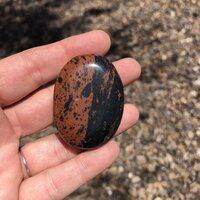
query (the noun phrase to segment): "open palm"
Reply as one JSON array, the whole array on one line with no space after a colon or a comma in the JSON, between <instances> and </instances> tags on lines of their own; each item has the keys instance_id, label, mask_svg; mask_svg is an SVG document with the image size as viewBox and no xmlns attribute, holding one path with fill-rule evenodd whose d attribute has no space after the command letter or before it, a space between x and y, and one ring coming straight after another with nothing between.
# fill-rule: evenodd
<instances>
[{"instance_id":1,"label":"open palm","mask_svg":"<svg viewBox=\"0 0 200 200\"><path fill-rule=\"evenodd\" d=\"M81 152L68 146L64 146L58 139L55 134L39 139L34 142L26 144L21 150L27 162L30 171L31 177L27 177L19 156L19 138L30 135L46 127L52 123L53 119L53 85L46 87L41 86L55 79L63 65L73 57L78 55L94 53L92 54L102 55L106 53L110 46L110 38L104 31L93 31L87 33L71 37L49 45L33 48L1 60L0 61L0 165L0 199L12 200L13 199L35 199L49 200L52 199L62 199L78 188L88 180L95 176L111 165L113 161L117 158L119 151L118 145L113 140L97 149L85 152ZM120 75L124 86L138 78L140 74L140 66L133 58L125 58L113 63ZM123 116L117 135L122 132L134 124L138 119L138 111L133 105L125 104Z\"/></svg>"}]
</instances>

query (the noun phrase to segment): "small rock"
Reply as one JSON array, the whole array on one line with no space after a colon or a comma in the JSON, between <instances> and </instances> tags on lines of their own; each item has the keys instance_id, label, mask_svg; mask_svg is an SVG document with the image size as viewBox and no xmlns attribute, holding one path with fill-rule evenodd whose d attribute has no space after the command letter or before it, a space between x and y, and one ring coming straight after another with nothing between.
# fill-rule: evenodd
<instances>
[{"instance_id":1,"label":"small rock","mask_svg":"<svg viewBox=\"0 0 200 200\"><path fill-rule=\"evenodd\" d=\"M163 54L161 57L162 60L167 60L167 55Z\"/></svg>"},{"instance_id":2,"label":"small rock","mask_svg":"<svg viewBox=\"0 0 200 200\"><path fill-rule=\"evenodd\" d=\"M183 154L183 158L184 160L188 160L189 158L189 153L187 152Z\"/></svg>"},{"instance_id":3,"label":"small rock","mask_svg":"<svg viewBox=\"0 0 200 200\"><path fill-rule=\"evenodd\" d=\"M113 193L112 190L108 190L107 192L110 197Z\"/></svg>"},{"instance_id":4,"label":"small rock","mask_svg":"<svg viewBox=\"0 0 200 200\"><path fill-rule=\"evenodd\" d=\"M148 164L147 168L149 172L155 172L156 168L156 165L154 164Z\"/></svg>"},{"instance_id":5,"label":"small rock","mask_svg":"<svg viewBox=\"0 0 200 200\"><path fill-rule=\"evenodd\" d=\"M128 178L132 179L133 177L133 173L131 172L128 173Z\"/></svg>"},{"instance_id":6,"label":"small rock","mask_svg":"<svg viewBox=\"0 0 200 200\"><path fill-rule=\"evenodd\" d=\"M181 97L180 100L183 104L187 104L187 99L185 97Z\"/></svg>"},{"instance_id":7,"label":"small rock","mask_svg":"<svg viewBox=\"0 0 200 200\"><path fill-rule=\"evenodd\" d=\"M161 200L163 199L159 197L155 197L157 198L154 198L154 200Z\"/></svg>"},{"instance_id":8,"label":"small rock","mask_svg":"<svg viewBox=\"0 0 200 200\"><path fill-rule=\"evenodd\" d=\"M197 183L195 182L190 185L190 190L192 193L196 193L200 191L200 185Z\"/></svg>"},{"instance_id":9,"label":"small rock","mask_svg":"<svg viewBox=\"0 0 200 200\"><path fill-rule=\"evenodd\" d=\"M156 139L156 142L161 143L162 139L163 141L163 136L162 135L158 135Z\"/></svg>"},{"instance_id":10,"label":"small rock","mask_svg":"<svg viewBox=\"0 0 200 200\"><path fill-rule=\"evenodd\" d=\"M191 139L193 139L194 135L195 134L191 131L188 132L188 137Z\"/></svg>"},{"instance_id":11,"label":"small rock","mask_svg":"<svg viewBox=\"0 0 200 200\"><path fill-rule=\"evenodd\" d=\"M193 82L194 85L196 86L200 86L200 78L194 81Z\"/></svg>"},{"instance_id":12,"label":"small rock","mask_svg":"<svg viewBox=\"0 0 200 200\"><path fill-rule=\"evenodd\" d=\"M193 90L188 94L192 97L196 97L198 95L197 91Z\"/></svg>"},{"instance_id":13,"label":"small rock","mask_svg":"<svg viewBox=\"0 0 200 200\"><path fill-rule=\"evenodd\" d=\"M116 166L114 166L110 168L109 171L113 174L117 174L118 170Z\"/></svg>"},{"instance_id":14,"label":"small rock","mask_svg":"<svg viewBox=\"0 0 200 200\"><path fill-rule=\"evenodd\" d=\"M137 176L134 176L131 181L133 182L131 183L137 183L141 181L141 178Z\"/></svg>"},{"instance_id":15,"label":"small rock","mask_svg":"<svg viewBox=\"0 0 200 200\"><path fill-rule=\"evenodd\" d=\"M199 66L195 66L191 69L193 69L193 71L198 72L199 70Z\"/></svg>"},{"instance_id":16,"label":"small rock","mask_svg":"<svg viewBox=\"0 0 200 200\"><path fill-rule=\"evenodd\" d=\"M166 162L170 163L173 162L173 157L168 153L165 158Z\"/></svg>"},{"instance_id":17,"label":"small rock","mask_svg":"<svg viewBox=\"0 0 200 200\"><path fill-rule=\"evenodd\" d=\"M138 155L136 158L137 162L139 165L143 165L146 164L147 160L146 160L145 156L141 155Z\"/></svg>"},{"instance_id":18,"label":"small rock","mask_svg":"<svg viewBox=\"0 0 200 200\"><path fill-rule=\"evenodd\" d=\"M196 133L197 136L200 136L200 130L197 130Z\"/></svg>"},{"instance_id":19,"label":"small rock","mask_svg":"<svg viewBox=\"0 0 200 200\"><path fill-rule=\"evenodd\" d=\"M138 188L136 192L138 195L140 200L141 199L147 199L146 194L146 192L144 188L140 188L138 191Z\"/></svg>"},{"instance_id":20,"label":"small rock","mask_svg":"<svg viewBox=\"0 0 200 200\"><path fill-rule=\"evenodd\" d=\"M172 172L170 173L169 174L169 179L172 180L177 178L177 175Z\"/></svg>"},{"instance_id":21,"label":"small rock","mask_svg":"<svg viewBox=\"0 0 200 200\"><path fill-rule=\"evenodd\" d=\"M200 163L195 163L194 168L194 170L198 172L199 170L200 172Z\"/></svg>"},{"instance_id":22,"label":"small rock","mask_svg":"<svg viewBox=\"0 0 200 200\"><path fill-rule=\"evenodd\" d=\"M200 148L198 148L196 152L197 156L200 157Z\"/></svg>"},{"instance_id":23,"label":"small rock","mask_svg":"<svg viewBox=\"0 0 200 200\"><path fill-rule=\"evenodd\" d=\"M121 166L118 167L118 172L121 173L125 172L124 171L124 168Z\"/></svg>"},{"instance_id":24,"label":"small rock","mask_svg":"<svg viewBox=\"0 0 200 200\"><path fill-rule=\"evenodd\" d=\"M189 37L184 40L186 41L184 42L189 43L193 41L193 38Z\"/></svg>"},{"instance_id":25,"label":"small rock","mask_svg":"<svg viewBox=\"0 0 200 200\"><path fill-rule=\"evenodd\" d=\"M133 151L134 147L134 146L135 145L132 144L128 145L125 149L125 150L128 154L129 153L132 151Z\"/></svg>"}]
</instances>

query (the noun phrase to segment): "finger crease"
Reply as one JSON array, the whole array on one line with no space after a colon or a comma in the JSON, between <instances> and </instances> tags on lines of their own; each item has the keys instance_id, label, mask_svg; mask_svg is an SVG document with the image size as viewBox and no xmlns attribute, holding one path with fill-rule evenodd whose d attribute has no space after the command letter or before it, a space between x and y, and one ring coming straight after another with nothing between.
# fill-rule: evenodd
<instances>
[{"instance_id":1,"label":"finger crease","mask_svg":"<svg viewBox=\"0 0 200 200\"><path fill-rule=\"evenodd\" d=\"M58 157L61 162L59 163L61 163L67 160L69 156L69 152L64 148L61 150L59 146L56 144L58 144L55 140L54 145L54 153L56 157Z\"/></svg>"},{"instance_id":2,"label":"finger crease","mask_svg":"<svg viewBox=\"0 0 200 200\"><path fill-rule=\"evenodd\" d=\"M87 179L85 175L83 174L85 174L84 171L85 170L87 169L87 166L84 160L80 157L74 160L75 162L76 167L74 167L74 169L77 175L78 183L81 185L87 181Z\"/></svg>"},{"instance_id":3,"label":"finger crease","mask_svg":"<svg viewBox=\"0 0 200 200\"><path fill-rule=\"evenodd\" d=\"M12 127L14 132L15 132L16 135L20 136L22 133L22 124L20 118L18 114L15 110L12 110L11 112L11 116L13 117L8 117L8 119Z\"/></svg>"},{"instance_id":4,"label":"finger crease","mask_svg":"<svg viewBox=\"0 0 200 200\"><path fill-rule=\"evenodd\" d=\"M43 82L43 79L41 71L41 69L36 62L36 64L32 64L35 62L32 61L30 56L29 55L28 50L19 54L21 58L23 63L24 69L29 77L30 76L31 76L30 80L34 80L33 81L37 89Z\"/></svg>"},{"instance_id":5,"label":"finger crease","mask_svg":"<svg viewBox=\"0 0 200 200\"><path fill-rule=\"evenodd\" d=\"M51 174L50 173L48 169L45 174L46 174L47 183L49 183L45 185L47 185L47 189L50 199L54 200L58 199L56 197L56 195L58 192L58 190L55 184Z\"/></svg>"},{"instance_id":6,"label":"finger crease","mask_svg":"<svg viewBox=\"0 0 200 200\"><path fill-rule=\"evenodd\" d=\"M69 57L71 57L70 54L70 50L69 52L67 47L68 47L67 43L68 44L65 39L65 42L61 40L62 41L58 41L57 44L60 48L60 49L63 53L63 58L64 56L65 60L68 60Z\"/></svg>"}]
</instances>

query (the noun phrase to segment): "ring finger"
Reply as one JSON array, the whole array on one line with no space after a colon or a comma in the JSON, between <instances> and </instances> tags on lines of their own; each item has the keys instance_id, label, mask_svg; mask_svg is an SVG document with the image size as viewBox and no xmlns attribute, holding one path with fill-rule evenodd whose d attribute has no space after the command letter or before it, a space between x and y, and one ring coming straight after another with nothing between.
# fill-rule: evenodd
<instances>
[{"instance_id":1,"label":"ring finger","mask_svg":"<svg viewBox=\"0 0 200 200\"><path fill-rule=\"evenodd\" d=\"M53 134L40 139L39 139L34 142L26 144L21 150L22 151L25 158L31 174L32 176L42 171L51 167L53 167L73 158L74 157L79 153L80 153L80 150L76 149L73 148L67 145L63 145L55 134ZM139 114L137 108L130 104L126 104L124 108L124 111L121 123L116 134L117 135L129 128L137 122Z\"/></svg>"}]
</instances>

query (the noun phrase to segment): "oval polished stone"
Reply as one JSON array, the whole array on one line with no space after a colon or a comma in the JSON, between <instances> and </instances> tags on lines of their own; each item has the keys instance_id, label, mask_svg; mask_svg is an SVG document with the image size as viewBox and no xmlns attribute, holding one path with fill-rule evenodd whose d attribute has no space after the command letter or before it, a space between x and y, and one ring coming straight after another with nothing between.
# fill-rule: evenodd
<instances>
[{"instance_id":1,"label":"oval polished stone","mask_svg":"<svg viewBox=\"0 0 200 200\"><path fill-rule=\"evenodd\" d=\"M124 101L124 94L122 82L114 66L103 57L92 55L76 56L63 67L56 81L54 92L54 122L58 130L59 136L67 143L75 147L85 149L93 148L105 143L113 137L120 123L122 117Z\"/></svg>"}]
</instances>

